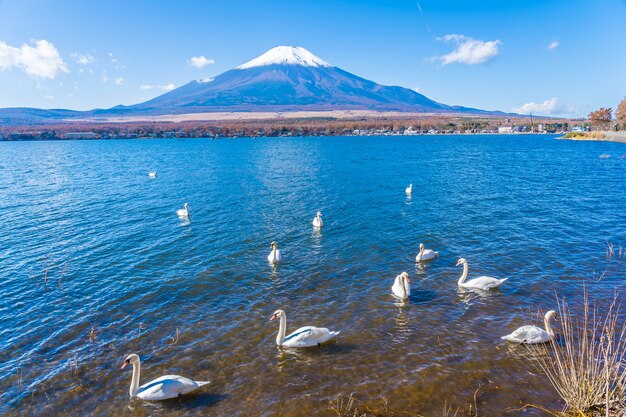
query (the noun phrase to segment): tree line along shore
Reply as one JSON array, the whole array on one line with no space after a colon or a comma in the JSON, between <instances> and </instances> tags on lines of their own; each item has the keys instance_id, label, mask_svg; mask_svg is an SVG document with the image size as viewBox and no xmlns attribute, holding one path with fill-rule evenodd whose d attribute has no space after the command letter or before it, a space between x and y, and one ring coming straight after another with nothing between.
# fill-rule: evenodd
<instances>
[{"instance_id":1,"label":"tree line along shore","mask_svg":"<svg viewBox=\"0 0 626 417\"><path fill-rule=\"evenodd\" d=\"M0 126L0 140L47 140L80 139L153 138L214 138L253 137L306 136L406 135L431 134L555 133L567 132L574 128L587 129L588 123L583 120L544 118L510 117L425 116L408 118L396 117L343 119L328 117L281 119L166 122L62 122L51 124L38 124L15 126Z\"/></svg>"}]
</instances>

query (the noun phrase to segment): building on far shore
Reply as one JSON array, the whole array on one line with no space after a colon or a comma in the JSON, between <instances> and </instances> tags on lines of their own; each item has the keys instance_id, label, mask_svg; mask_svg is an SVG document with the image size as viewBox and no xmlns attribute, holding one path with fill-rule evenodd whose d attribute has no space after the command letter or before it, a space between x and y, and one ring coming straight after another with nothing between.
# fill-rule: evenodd
<instances>
[{"instance_id":1,"label":"building on far shore","mask_svg":"<svg viewBox=\"0 0 626 417\"><path fill-rule=\"evenodd\" d=\"M69 132L64 134L64 138L67 139L94 139L99 138L97 134L93 132Z\"/></svg>"},{"instance_id":2,"label":"building on far shore","mask_svg":"<svg viewBox=\"0 0 626 417\"><path fill-rule=\"evenodd\" d=\"M498 133L504 134L508 134L513 133L513 127L511 126L499 126L498 129Z\"/></svg>"}]
</instances>

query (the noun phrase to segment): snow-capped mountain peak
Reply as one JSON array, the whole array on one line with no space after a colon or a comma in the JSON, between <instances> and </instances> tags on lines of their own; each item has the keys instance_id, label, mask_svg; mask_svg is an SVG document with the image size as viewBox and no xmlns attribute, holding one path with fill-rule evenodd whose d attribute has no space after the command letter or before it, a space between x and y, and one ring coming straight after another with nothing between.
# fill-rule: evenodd
<instances>
[{"instance_id":1,"label":"snow-capped mountain peak","mask_svg":"<svg viewBox=\"0 0 626 417\"><path fill-rule=\"evenodd\" d=\"M315 67L332 67L332 65L313 54L304 48L297 46L298 47L286 46L278 46L271 49L260 56L240 66L236 67L236 69L246 69L256 67L272 65L297 65Z\"/></svg>"}]
</instances>

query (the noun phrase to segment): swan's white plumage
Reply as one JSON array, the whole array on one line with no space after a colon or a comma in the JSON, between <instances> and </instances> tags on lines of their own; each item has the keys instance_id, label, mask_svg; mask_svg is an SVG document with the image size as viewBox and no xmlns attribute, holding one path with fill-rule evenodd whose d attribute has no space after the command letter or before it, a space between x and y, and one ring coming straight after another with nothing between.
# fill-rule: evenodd
<instances>
[{"instance_id":1,"label":"swan's white plumage","mask_svg":"<svg viewBox=\"0 0 626 417\"><path fill-rule=\"evenodd\" d=\"M137 391L136 396L144 400L155 401L175 398L181 395L184 395L193 391L204 385L209 384L209 381L194 381L188 378L177 375L165 375L140 386Z\"/></svg>"},{"instance_id":2,"label":"swan's white plumage","mask_svg":"<svg viewBox=\"0 0 626 417\"><path fill-rule=\"evenodd\" d=\"M467 276L469 267L467 262L464 258L460 258L456 265L463 265L463 272L458 282L459 287L470 289L477 289L486 291L498 288L502 284L509 278L499 279L487 276L483 276L466 281Z\"/></svg>"},{"instance_id":3,"label":"swan's white plumage","mask_svg":"<svg viewBox=\"0 0 626 417\"><path fill-rule=\"evenodd\" d=\"M404 301L408 299L411 293L410 282L409 276L405 271L403 273L395 277L394 283L391 288L394 296Z\"/></svg>"},{"instance_id":4,"label":"swan's white plumage","mask_svg":"<svg viewBox=\"0 0 626 417\"><path fill-rule=\"evenodd\" d=\"M319 228L323 227L322 214L321 212L318 212L315 218L313 219L312 224L315 227Z\"/></svg>"},{"instance_id":5,"label":"swan's white plumage","mask_svg":"<svg viewBox=\"0 0 626 417\"><path fill-rule=\"evenodd\" d=\"M151 178L156 178L157 176L157 172L149 172L148 176Z\"/></svg>"},{"instance_id":6,"label":"swan's white plumage","mask_svg":"<svg viewBox=\"0 0 626 417\"><path fill-rule=\"evenodd\" d=\"M405 193L408 195L411 195L412 193L412 184L411 184L405 189Z\"/></svg>"},{"instance_id":7,"label":"swan's white plumage","mask_svg":"<svg viewBox=\"0 0 626 417\"><path fill-rule=\"evenodd\" d=\"M189 210L188 203L184 203L184 205L183 209L179 209L177 210L177 214L179 217L188 218L189 216Z\"/></svg>"},{"instance_id":8,"label":"swan's white plumage","mask_svg":"<svg viewBox=\"0 0 626 417\"><path fill-rule=\"evenodd\" d=\"M536 344L545 343L551 340L554 336L554 332L551 326L551 320L556 317L557 313L553 310L549 310L544 317L544 322L545 330L535 325L524 325L508 335L500 337L501 339L516 343Z\"/></svg>"},{"instance_id":9,"label":"swan's white plumage","mask_svg":"<svg viewBox=\"0 0 626 417\"><path fill-rule=\"evenodd\" d=\"M271 264L280 262L281 258L281 253L279 249L277 249L277 244L276 242L272 242L270 246L272 247L272 249L268 256L267 255L268 262L273 263Z\"/></svg>"},{"instance_id":10,"label":"swan's white plumage","mask_svg":"<svg viewBox=\"0 0 626 417\"><path fill-rule=\"evenodd\" d=\"M422 262L429 261L434 259L438 256L438 252L430 249L425 249L423 243L420 243L420 250L417 255L416 258L416 262Z\"/></svg>"},{"instance_id":11,"label":"swan's white plumage","mask_svg":"<svg viewBox=\"0 0 626 417\"><path fill-rule=\"evenodd\" d=\"M282 310L277 310L270 319L271 320L278 318L280 319L279 331L276 340L276 344L280 346L296 348L300 348L316 346L320 345L336 337L341 332L337 331L330 331L329 329L310 326L301 327L287 336L285 336L286 328L286 313Z\"/></svg>"},{"instance_id":12,"label":"swan's white plumage","mask_svg":"<svg viewBox=\"0 0 626 417\"><path fill-rule=\"evenodd\" d=\"M191 392L201 387L210 383L209 381L194 381L188 378L177 375L166 375L139 386L140 373L141 363L138 354L129 354L125 360L122 369L129 365L133 367L131 383L129 391L130 396L150 401L155 401L171 399Z\"/></svg>"},{"instance_id":13,"label":"swan's white plumage","mask_svg":"<svg viewBox=\"0 0 626 417\"><path fill-rule=\"evenodd\" d=\"M510 334L505 336L502 336L501 339L516 343L520 343L535 344L548 342L551 338L549 334L543 329L537 326L533 325L526 325L519 328Z\"/></svg>"}]
</instances>

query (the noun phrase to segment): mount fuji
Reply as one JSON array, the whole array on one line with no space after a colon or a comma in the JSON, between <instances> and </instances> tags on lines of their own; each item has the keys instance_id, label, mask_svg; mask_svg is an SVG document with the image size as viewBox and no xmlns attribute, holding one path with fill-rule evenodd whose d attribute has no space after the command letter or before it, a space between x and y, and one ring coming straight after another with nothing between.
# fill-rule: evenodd
<instances>
[{"instance_id":1,"label":"mount fuji","mask_svg":"<svg viewBox=\"0 0 626 417\"><path fill-rule=\"evenodd\" d=\"M489 113L480 110L438 103L410 89L396 86L384 86L357 76L330 64L302 47L279 46L248 62L211 79L194 81L146 102L126 107L133 112L148 112L153 114L235 111L273 111L358 110L453 113Z\"/></svg>"},{"instance_id":2,"label":"mount fuji","mask_svg":"<svg viewBox=\"0 0 626 417\"><path fill-rule=\"evenodd\" d=\"M225 112L266 112L364 110L387 112L468 114L485 115L504 115L505 113L488 111L439 103L410 89L397 86L385 86L350 73L323 60L302 47L276 46L258 57L212 78L192 81L176 89L140 104L81 112L68 110L47 110L23 108L0 109L0 121L22 120L35 121L67 120L88 118L92 119L126 116L130 117L196 113Z\"/></svg>"}]
</instances>

